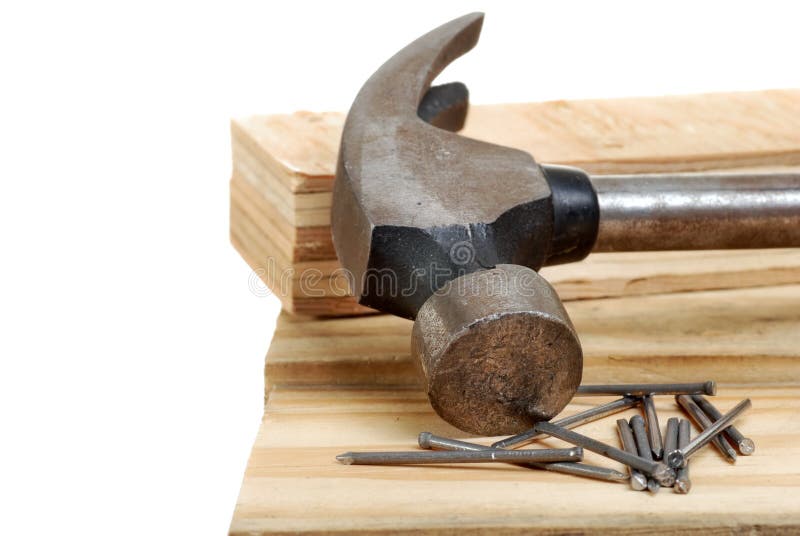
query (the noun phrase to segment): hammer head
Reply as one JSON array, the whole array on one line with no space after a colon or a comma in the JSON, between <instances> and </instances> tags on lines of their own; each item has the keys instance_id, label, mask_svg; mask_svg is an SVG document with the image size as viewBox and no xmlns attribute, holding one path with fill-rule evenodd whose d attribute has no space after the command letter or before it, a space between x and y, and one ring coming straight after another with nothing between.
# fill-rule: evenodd
<instances>
[{"instance_id":1,"label":"hammer head","mask_svg":"<svg viewBox=\"0 0 800 536\"><path fill-rule=\"evenodd\" d=\"M551 192L541 170L529 153L470 139L430 124L420 117L419 108L433 79L453 60L471 49L477 41L484 16L473 13L450 22L421 37L390 59L366 82L351 107L343 130L333 197L332 224L334 243L341 264L351 273L354 293L362 304L407 318L413 318L426 299L446 282L461 275L505 262L539 268L546 258L552 230ZM466 112L465 91L440 95L440 107L450 118L441 126L457 128Z\"/></svg>"},{"instance_id":2,"label":"hammer head","mask_svg":"<svg viewBox=\"0 0 800 536\"><path fill-rule=\"evenodd\" d=\"M477 41L484 16L475 13L451 21L416 40L385 63L364 85L350 109L343 131L333 195L332 226L334 243L340 262L352 277L352 290L362 304L406 318L415 318L413 349L423 367L432 405L443 418L465 430L489 435L522 430L534 421L551 418L567 404L580 380L582 357L579 341L554 291L535 272L540 266L581 259L593 248L598 222L597 197L587 176L579 170L538 165L529 153L456 135L467 112L467 91L461 83L430 89L431 82L449 63L472 48ZM481 283L484 272L510 279L529 276L538 281L533 295L520 295L516 287L491 288ZM469 296L451 292L456 281L475 291Z\"/></svg>"}]
</instances>

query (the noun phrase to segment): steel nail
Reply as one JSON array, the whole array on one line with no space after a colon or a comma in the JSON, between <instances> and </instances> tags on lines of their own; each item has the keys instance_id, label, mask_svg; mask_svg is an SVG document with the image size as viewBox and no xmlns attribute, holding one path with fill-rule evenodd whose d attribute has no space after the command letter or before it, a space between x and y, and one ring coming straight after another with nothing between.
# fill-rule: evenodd
<instances>
[{"instance_id":1,"label":"steel nail","mask_svg":"<svg viewBox=\"0 0 800 536\"><path fill-rule=\"evenodd\" d=\"M677 470L675 483L673 489L675 493L685 494L689 492L691 488L691 481L689 477L689 465L687 461L685 466ZM691 434L691 426L689 421L685 419L681 419L678 428L678 448L683 448L690 442Z\"/></svg>"},{"instance_id":2,"label":"steel nail","mask_svg":"<svg viewBox=\"0 0 800 536\"><path fill-rule=\"evenodd\" d=\"M740 454L748 456L753 454L755 450L755 445L752 439L746 437L734 426L732 425L724 430L724 434L737 446ZM722 414L708 399L701 395L692 395L692 398L711 420L717 420L722 417Z\"/></svg>"},{"instance_id":3,"label":"steel nail","mask_svg":"<svg viewBox=\"0 0 800 536\"><path fill-rule=\"evenodd\" d=\"M686 445L668 455L668 462L671 468L679 468L684 466L687 462L689 458L716 437L740 415L752 405L750 399L745 399L735 406L734 408L717 420Z\"/></svg>"},{"instance_id":4,"label":"steel nail","mask_svg":"<svg viewBox=\"0 0 800 536\"><path fill-rule=\"evenodd\" d=\"M538 469L607 481L623 481L628 479L627 475L613 469L575 462L553 462L551 463L532 463L516 464L525 467ZM454 439L438 436L428 432L421 432L418 439L420 448L429 449L472 451L491 450L491 447Z\"/></svg>"},{"instance_id":5,"label":"steel nail","mask_svg":"<svg viewBox=\"0 0 800 536\"><path fill-rule=\"evenodd\" d=\"M378 465L425 464L458 463L515 462L547 462L578 461L582 460L583 452L581 448L565 449L507 450L496 449L470 452L466 451L419 451L397 452L347 452L339 455L335 458L343 464Z\"/></svg>"},{"instance_id":6,"label":"steel nail","mask_svg":"<svg viewBox=\"0 0 800 536\"><path fill-rule=\"evenodd\" d=\"M554 424L569 429L598 420L607 416L635 406L639 404L639 399L631 397L623 397L623 398L591 408L573 415L554 421ZM544 435L535 431L536 429L532 428L524 432L496 442L491 445L494 448L507 448L529 442L539 436Z\"/></svg>"},{"instance_id":7,"label":"steel nail","mask_svg":"<svg viewBox=\"0 0 800 536\"><path fill-rule=\"evenodd\" d=\"M647 395L643 397L643 405L646 421L646 426L649 443L654 459L659 460L662 458L664 449L660 430L660 426L654 402L653 395Z\"/></svg>"},{"instance_id":8,"label":"steel nail","mask_svg":"<svg viewBox=\"0 0 800 536\"><path fill-rule=\"evenodd\" d=\"M653 477L662 484L668 486L674 482L675 472L662 462L650 461L578 433L548 422L543 421L536 424L535 428L539 431L592 451L639 470Z\"/></svg>"},{"instance_id":9,"label":"steel nail","mask_svg":"<svg viewBox=\"0 0 800 536\"><path fill-rule=\"evenodd\" d=\"M675 417L668 418L664 439L664 456L668 455L668 453L678 449L679 447L678 437L679 431L679 419Z\"/></svg>"},{"instance_id":10,"label":"steel nail","mask_svg":"<svg viewBox=\"0 0 800 536\"><path fill-rule=\"evenodd\" d=\"M649 460L654 460L652 448L649 442L648 434L646 428L644 419L641 416L637 415L630 419L630 427L634 437L638 455L643 458ZM660 487L655 483L653 478L648 478L647 490L652 493L656 493Z\"/></svg>"},{"instance_id":11,"label":"steel nail","mask_svg":"<svg viewBox=\"0 0 800 536\"><path fill-rule=\"evenodd\" d=\"M616 423L621 442L624 450L630 454L637 455L637 450L634 437L630 427L626 419L618 419ZM631 488L637 491L641 491L647 489L648 478L638 470L628 466L630 477L630 484Z\"/></svg>"},{"instance_id":12,"label":"steel nail","mask_svg":"<svg viewBox=\"0 0 800 536\"><path fill-rule=\"evenodd\" d=\"M692 397L687 395L680 395L675 398L677 402L696 423L700 429L702 431L710 427L713 422L703 411L698 404L696 404ZM714 447L727 459L734 464L737 458L735 449L731 446L723 436L719 435L712 440Z\"/></svg>"},{"instance_id":13,"label":"steel nail","mask_svg":"<svg viewBox=\"0 0 800 536\"><path fill-rule=\"evenodd\" d=\"M631 418L629 423L634 437L637 450L639 456L647 460L654 461L654 459L650 445L644 419L640 415L636 415Z\"/></svg>"},{"instance_id":14,"label":"steel nail","mask_svg":"<svg viewBox=\"0 0 800 536\"><path fill-rule=\"evenodd\" d=\"M716 385L714 381L705 381L707 382L689 383L644 384L590 385L585 385L579 386L575 396L615 395L620 396L624 395L628 396L663 395L694 394L716 395Z\"/></svg>"}]
</instances>

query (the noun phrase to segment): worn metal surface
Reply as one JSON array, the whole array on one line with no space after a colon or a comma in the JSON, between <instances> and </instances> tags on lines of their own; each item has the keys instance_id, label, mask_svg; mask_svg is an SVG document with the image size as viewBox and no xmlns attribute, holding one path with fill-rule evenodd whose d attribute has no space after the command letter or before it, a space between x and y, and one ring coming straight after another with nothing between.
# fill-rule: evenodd
<instances>
[{"instance_id":1,"label":"worn metal surface","mask_svg":"<svg viewBox=\"0 0 800 536\"><path fill-rule=\"evenodd\" d=\"M581 385L577 390L575 396L594 396L599 395L622 396L630 396L641 397L652 394L665 395L698 394L716 395L716 385L714 381L705 381L707 382L687 383L639 384L619 384L597 385Z\"/></svg>"},{"instance_id":2,"label":"worn metal surface","mask_svg":"<svg viewBox=\"0 0 800 536\"><path fill-rule=\"evenodd\" d=\"M724 430L724 433L738 448L739 453L746 456L751 455L755 452L755 444L752 439L746 437L734 426L730 426ZM721 418L723 414L707 399L701 395L693 395L692 399L703 411L711 420L717 420Z\"/></svg>"},{"instance_id":3,"label":"worn metal surface","mask_svg":"<svg viewBox=\"0 0 800 536\"><path fill-rule=\"evenodd\" d=\"M598 420L612 414L620 412L635 406L639 404L640 399L629 397L623 397L623 398L604 404L586 410L553 422L553 424L569 429ZM545 434L537 432L534 427L521 433L493 443L491 447L498 448L507 448L520 445L531 441Z\"/></svg>"},{"instance_id":4,"label":"worn metal surface","mask_svg":"<svg viewBox=\"0 0 800 536\"><path fill-rule=\"evenodd\" d=\"M594 251L631 251L764 248L775 247L800 247L800 174L728 174L689 173L685 174L603 177L592 177L600 205L600 224Z\"/></svg>"},{"instance_id":5,"label":"worn metal surface","mask_svg":"<svg viewBox=\"0 0 800 536\"><path fill-rule=\"evenodd\" d=\"M654 459L659 460L663 457L663 444L657 412L655 406L654 400L652 395L647 395L642 398L644 411L646 420L646 427L649 443Z\"/></svg>"},{"instance_id":6,"label":"worn metal surface","mask_svg":"<svg viewBox=\"0 0 800 536\"><path fill-rule=\"evenodd\" d=\"M616 423L622 446L625 451L633 455L638 455L638 451L630 425L626 419L618 419ZM648 480L646 476L638 470L629 466L630 484L631 488L637 491L642 491L647 489Z\"/></svg>"},{"instance_id":7,"label":"worn metal surface","mask_svg":"<svg viewBox=\"0 0 800 536\"><path fill-rule=\"evenodd\" d=\"M674 450L679 448L678 440L679 428L679 419L676 417L672 417L668 419L664 438L663 454L665 455Z\"/></svg>"},{"instance_id":8,"label":"worn metal surface","mask_svg":"<svg viewBox=\"0 0 800 536\"><path fill-rule=\"evenodd\" d=\"M376 452L346 452L336 456L337 461L346 465L395 465L418 464L472 463L510 462L514 463L537 462L577 462L583 459L583 450L579 447L563 449L541 449L533 450L529 449L513 450L490 449L479 451L410 451L404 452L398 451Z\"/></svg>"},{"instance_id":9,"label":"worn metal surface","mask_svg":"<svg viewBox=\"0 0 800 536\"><path fill-rule=\"evenodd\" d=\"M637 415L630 419L629 424L634 437L638 455L643 458L651 461L655 460L652 447L649 440L648 430L647 430L644 419L641 416ZM651 477L647 482L647 490L652 493L657 493L660 488L660 484Z\"/></svg>"},{"instance_id":10,"label":"worn metal surface","mask_svg":"<svg viewBox=\"0 0 800 536\"><path fill-rule=\"evenodd\" d=\"M686 445L677 450L670 453L667 460L670 467L678 469L686 465L688 459L721 433L727 427L742 413L751 407L751 403L750 399L745 399L703 431Z\"/></svg>"},{"instance_id":11,"label":"worn metal surface","mask_svg":"<svg viewBox=\"0 0 800 536\"><path fill-rule=\"evenodd\" d=\"M567 405L580 382L582 370L582 351L572 323L552 287L533 270L515 265L499 265L494 269L471 273L448 283L427 301L420 311L412 331L412 353L421 365L426 379L428 396L434 409L442 418L463 430L483 436L517 433L529 429L535 422L552 418Z\"/></svg>"},{"instance_id":12,"label":"worn metal surface","mask_svg":"<svg viewBox=\"0 0 800 536\"><path fill-rule=\"evenodd\" d=\"M714 423L703 411L689 395L677 395L676 401L688 415L698 426L702 431L708 428ZM726 440L721 434L712 440L713 445L726 459L732 463L736 461L737 455L735 450Z\"/></svg>"},{"instance_id":13,"label":"worn metal surface","mask_svg":"<svg viewBox=\"0 0 800 536\"><path fill-rule=\"evenodd\" d=\"M548 422L543 421L536 424L537 431L556 437L574 445L579 446L639 470L655 479L662 485L669 486L674 484L675 472L663 463L643 458L586 436Z\"/></svg>"},{"instance_id":14,"label":"worn metal surface","mask_svg":"<svg viewBox=\"0 0 800 536\"><path fill-rule=\"evenodd\" d=\"M333 196L332 225L334 244L341 264L352 273L354 289L362 304L412 319L426 298L449 279L504 262L538 267L544 263L554 218L549 202L550 190L541 170L528 153L467 138L426 123L417 111L433 79L452 61L472 48L477 42L484 16L473 13L450 22L417 39L390 59L365 83L351 107L343 129ZM446 101L436 107L465 112L467 107L451 106ZM437 96L441 100L463 98L457 93ZM458 121L450 120L444 126L458 127Z\"/></svg>"},{"instance_id":15,"label":"worn metal surface","mask_svg":"<svg viewBox=\"0 0 800 536\"><path fill-rule=\"evenodd\" d=\"M607 481L623 481L629 479L626 475L613 469L577 462L554 462L550 463L535 463L515 464L525 467ZM464 451L481 451L490 450L494 448L469 442L438 436L429 432L421 432L418 441L420 447L426 449L434 449Z\"/></svg>"},{"instance_id":16,"label":"worn metal surface","mask_svg":"<svg viewBox=\"0 0 800 536\"><path fill-rule=\"evenodd\" d=\"M689 464L687 460L687 463L676 471L676 478L673 489L676 493L685 494L691 490L691 482L689 472ZM685 448L689 443L691 439L691 426L689 421L685 419L681 419L678 428L678 448Z\"/></svg>"}]
</instances>

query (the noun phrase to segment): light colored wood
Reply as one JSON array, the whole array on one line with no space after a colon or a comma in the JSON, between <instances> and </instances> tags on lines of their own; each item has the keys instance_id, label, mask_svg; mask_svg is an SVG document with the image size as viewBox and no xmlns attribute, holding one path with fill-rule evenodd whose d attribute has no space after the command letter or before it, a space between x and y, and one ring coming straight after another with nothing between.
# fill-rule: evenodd
<instances>
[{"instance_id":1,"label":"light colored wood","mask_svg":"<svg viewBox=\"0 0 800 536\"><path fill-rule=\"evenodd\" d=\"M754 250L598 253L592 254L581 262L543 268L540 273L552 284L563 300L579 300L605 297L630 296L712 289L741 288L783 284L800 283L800 248L790 249Z\"/></svg>"},{"instance_id":2,"label":"light colored wood","mask_svg":"<svg viewBox=\"0 0 800 536\"><path fill-rule=\"evenodd\" d=\"M584 352L584 382L656 382L713 379L725 383L782 384L786 382L800 382L800 285L669 294L569 302L565 305L581 340ZM281 314L267 357L265 371L267 385L302 386L329 385L418 387L422 382L410 354L411 321L387 315L380 315L359 319L335 319L317 320Z\"/></svg>"},{"instance_id":3,"label":"light colored wood","mask_svg":"<svg viewBox=\"0 0 800 536\"><path fill-rule=\"evenodd\" d=\"M608 100L566 101L473 107L464 134L529 151L542 161L579 165L594 172L664 171L693 169L791 166L800 163L800 90L777 90L760 92ZM231 122L234 168L231 183L231 239L240 254L280 299L286 311L324 316L372 312L341 292L343 282L328 228L332 180L344 114L300 112L292 115L254 116ZM565 300L777 284L800 283L800 250L765 251L596 254L580 264L546 268L543 272ZM278 286L285 277L289 283Z\"/></svg>"},{"instance_id":4,"label":"light colored wood","mask_svg":"<svg viewBox=\"0 0 800 536\"><path fill-rule=\"evenodd\" d=\"M632 491L623 483L607 483L502 465L466 465L443 467L379 467L338 465L333 458L342 451L414 449L419 431L470 439L434 415L409 352L410 321L384 315L322 320L281 314L267 358L265 415L247 468L230 529L231 534L541 534L593 532L632 535L656 532L670 534L800 533L800 465L796 464L800 451L800 291L800 285L680 293L568 302L567 308L582 341L585 355L584 383L718 380L717 405L724 410L748 396L755 407L736 423L757 445L756 454L730 465L712 449L704 449L691 461L692 490L688 497L663 489L656 497ZM580 432L617 445L614 423L619 414L579 428ZM656 398L662 426L680 412L671 397ZM609 399L577 397L562 414L567 415ZM586 462L621 469L620 465L587 451ZM558 448L564 443L548 438L539 445ZM491 438L473 439L488 444Z\"/></svg>"},{"instance_id":5,"label":"light colored wood","mask_svg":"<svg viewBox=\"0 0 800 536\"><path fill-rule=\"evenodd\" d=\"M583 382L684 381L715 379L720 383L716 403L725 410L744 397L751 397L755 408L737 423L757 443L756 454L729 465L712 449L703 450L692 462L693 490L686 498L663 489L657 497L631 491L625 484L604 483L507 466L405 467L338 466L333 456L347 450L415 449L416 436L421 430L463 439L465 435L439 419L430 408L409 354L410 322L389 316L320 320L281 315L267 358L266 373L269 392L263 421L247 470L231 526L231 534L309 533L432 534L492 533L513 534L596 531L615 534L668 533L738 534L800 531L800 466L795 462L800 451L800 333L800 285L570 302L567 307L581 337L586 356ZM580 428L583 433L617 445L613 416ZM661 423L679 412L671 397L657 398ZM602 399L578 398L565 410L564 415L584 409ZM587 452L587 462L619 468L618 464ZM550 438L540 445L563 446Z\"/></svg>"},{"instance_id":6,"label":"light colored wood","mask_svg":"<svg viewBox=\"0 0 800 536\"><path fill-rule=\"evenodd\" d=\"M712 169L756 165L800 165L800 89L769 91L676 96L472 106L463 134L531 152L538 161L582 166L592 173L607 173ZM344 114L299 112L291 115L253 116L233 120L231 128L233 139L244 143L291 193L330 191Z\"/></svg>"},{"instance_id":7,"label":"light colored wood","mask_svg":"<svg viewBox=\"0 0 800 536\"><path fill-rule=\"evenodd\" d=\"M800 532L800 465L796 462L800 453L800 389L796 387L721 387L714 403L726 410L745 397L751 397L754 406L736 425L757 442L757 452L730 465L712 449L704 449L691 462L692 489L690 495L679 495L665 488L656 496L630 490L626 483L608 483L506 465L486 464L433 467L339 466L333 456L348 450L415 450L417 434L423 430L462 439L464 435L436 418L423 394L414 390L382 389L303 389L278 387L272 393L247 469L229 532L235 535L284 534L581 534L586 532L622 535L661 534L795 534ZM617 445L613 416L579 428L580 432ZM662 423L679 412L671 397L658 397L657 406ZM587 451L586 462L622 469L614 462ZM563 414L580 411L601 399L577 399ZM543 446L562 447L564 443L550 438L539 443ZM630 417L633 410L619 415Z\"/></svg>"}]
</instances>

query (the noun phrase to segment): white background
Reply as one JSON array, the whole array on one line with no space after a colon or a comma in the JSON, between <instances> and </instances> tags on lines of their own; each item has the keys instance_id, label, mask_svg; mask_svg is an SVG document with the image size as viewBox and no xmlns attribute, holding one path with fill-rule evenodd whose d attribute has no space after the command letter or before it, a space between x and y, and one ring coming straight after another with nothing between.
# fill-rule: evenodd
<instances>
[{"instance_id":1,"label":"white background","mask_svg":"<svg viewBox=\"0 0 800 536\"><path fill-rule=\"evenodd\" d=\"M295 110L346 110L362 82L393 52L440 23L475 9L488 12L480 45L443 75L441 81L461 80L469 84L473 103L800 86L798 12L790 3L616 2L323 2L316 4L286 1L274 3L148 3L14 2L0 8L0 361L0 533L225 533L262 410L262 365L279 305L274 298L258 298L248 288L249 270L228 243L229 116Z\"/></svg>"}]
</instances>

